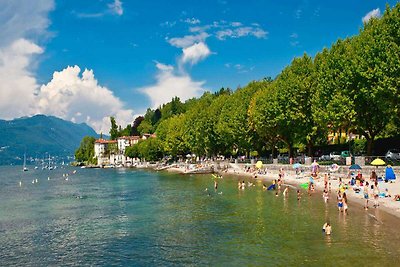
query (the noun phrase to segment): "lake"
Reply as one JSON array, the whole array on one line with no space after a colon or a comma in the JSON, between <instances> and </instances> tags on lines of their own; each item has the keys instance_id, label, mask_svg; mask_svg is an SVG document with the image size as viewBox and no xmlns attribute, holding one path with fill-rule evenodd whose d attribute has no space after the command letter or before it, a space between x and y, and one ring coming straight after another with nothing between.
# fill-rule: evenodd
<instances>
[{"instance_id":1,"label":"lake","mask_svg":"<svg viewBox=\"0 0 400 267\"><path fill-rule=\"evenodd\" d=\"M2 166L0 170L0 266L46 266L50 265L77 266L166 266L179 265L236 266L251 265L255 266L288 265L327 266L335 265L356 266L397 265L400 257L400 245L399 220L379 210L366 211L350 202L348 215L338 212L334 203L324 204L320 192L309 197L304 190L300 203L296 200L295 190L291 189L287 198L277 197L272 191L263 192L260 183L243 191L237 190L237 177L227 177L219 180L218 192L214 192L212 175L185 176L177 174L131 169L75 169L71 167L53 170L31 170L23 173L21 168ZM332 235L328 238L321 232L322 225L329 220L332 226ZM68 181L62 176L69 173ZM331 199L335 199L335 195L331 193ZM37 178L39 183L32 183Z\"/></svg>"}]
</instances>

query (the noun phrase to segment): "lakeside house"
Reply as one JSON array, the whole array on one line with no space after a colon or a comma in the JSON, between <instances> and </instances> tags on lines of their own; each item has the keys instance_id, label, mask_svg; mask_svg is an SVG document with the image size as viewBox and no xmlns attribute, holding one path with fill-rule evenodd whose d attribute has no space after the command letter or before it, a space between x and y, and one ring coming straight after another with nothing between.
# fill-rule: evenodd
<instances>
[{"instance_id":1,"label":"lakeside house","mask_svg":"<svg viewBox=\"0 0 400 267\"><path fill-rule=\"evenodd\" d=\"M127 147L132 146L138 144L141 139L146 140L150 138L156 138L156 134L143 134L143 137L137 136L126 136L118 137L117 140L113 140L97 139L94 146L94 157L97 157L97 165L102 167L103 166L111 165L118 166L130 166L135 163L139 161L139 159L132 159L124 155Z\"/></svg>"}]
</instances>

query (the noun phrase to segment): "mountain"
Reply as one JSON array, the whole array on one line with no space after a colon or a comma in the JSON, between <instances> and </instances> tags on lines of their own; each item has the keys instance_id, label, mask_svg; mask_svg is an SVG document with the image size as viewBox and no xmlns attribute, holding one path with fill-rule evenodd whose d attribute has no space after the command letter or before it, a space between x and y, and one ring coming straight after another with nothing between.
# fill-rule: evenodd
<instances>
[{"instance_id":1,"label":"mountain","mask_svg":"<svg viewBox=\"0 0 400 267\"><path fill-rule=\"evenodd\" d=\"M34 158L39 159L48 158L49 154L60 158L64 158L68 156L73 156L74 152L79 146L81 139L86 135L97 137L98 135L91 127L84 123L77 124L72 122L63 120L57 117L41 115L36 115L32 117L26 117L15 119L10 121L0 120L0 165L9 164L22 164L24 154L25 152L28 160L33 161Z\"/></svg>"}]
</instances>

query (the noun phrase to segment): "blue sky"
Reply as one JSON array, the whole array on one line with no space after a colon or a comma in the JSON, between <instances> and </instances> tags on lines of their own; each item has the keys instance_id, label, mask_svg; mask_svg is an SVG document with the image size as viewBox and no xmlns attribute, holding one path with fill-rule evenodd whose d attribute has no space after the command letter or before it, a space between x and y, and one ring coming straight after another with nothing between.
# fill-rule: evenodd
<instances>
[{"instance_id":1,"label":"blue sky","mask_svg":"<svg viewBox=\"0 0 400 267\"><path fill-rule=\"evenodd\" d=\"M3 0L5 7L0 13L0 22L6 25L0 32L0 57L1 95L0 110L2 118L10 119L14 117L43 113L78 122L86 122L98 131L107 131L109 115L114 115L121 124L132 122L135 116L144 112L147 107L155 107L177 95L184 99L201 95L204 90L215 91L222 87L236 88L268 76L274 77L297 56L301 56L305 52L313 56L324 47L328 47L339 38L344 38L358 33L365 20L372 16L380 16L384 11L387 2L392 7L397 1L380 1L368 0L346 1L262 1L258 0L236 1L229 0L195 1L63 0L41 0L29 2L25 1Z\"/></svg>"}]
</instances>

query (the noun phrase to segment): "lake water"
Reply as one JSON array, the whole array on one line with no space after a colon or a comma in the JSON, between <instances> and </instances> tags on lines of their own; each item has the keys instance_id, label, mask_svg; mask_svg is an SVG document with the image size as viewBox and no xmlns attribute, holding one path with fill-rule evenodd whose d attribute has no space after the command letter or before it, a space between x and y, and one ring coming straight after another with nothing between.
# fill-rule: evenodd
<instances>
[{"instance_id":1,"label":"lake water","mask_svg":"<svg viewBox=\"0 0 400 267\"><path fill-rule=\"evenodd\" d=\"M319 193L311 197L304 193L299 204L292 189L287 199L270 192L263 192L260 184L240 192L237 188L237 178L227 177L219 181L219 194L214 192L211 175L192 176L128 169L80 169L65 182L62 173L72 173L73 168L52 170L32 170L24 172L14 167L0 167L0 266L91 266L95 265L108 266L112 265L135 266L203 265L212 266L271 266L275 265L284 266L308 265L315 266L396 266L400 258L400 245L399 220L373 209L367 213L358 206L350 205L348 216L338 212L333 202L326 206ZM326 220L330 220L333 230L332 237L323 236L321 229ZM32 180L38 178L38 183L32 184ZM203 190L208 187L210 195ZM17 183L22 179L22 187Z\"/></svg>"}]
</instances>

